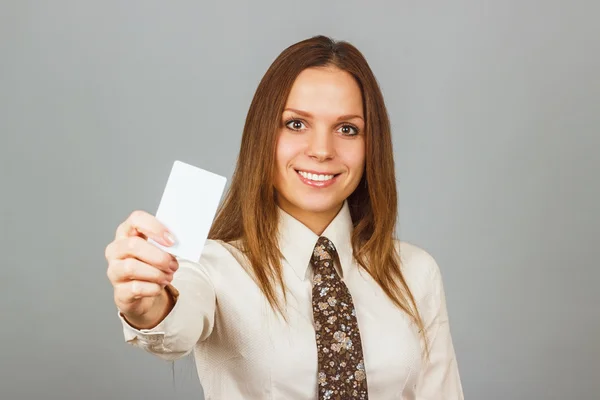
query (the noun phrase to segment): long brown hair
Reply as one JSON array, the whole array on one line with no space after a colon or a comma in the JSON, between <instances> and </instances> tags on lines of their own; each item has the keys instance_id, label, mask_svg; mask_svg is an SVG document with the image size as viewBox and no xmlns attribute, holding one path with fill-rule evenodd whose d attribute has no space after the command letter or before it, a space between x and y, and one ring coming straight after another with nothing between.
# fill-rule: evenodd
<instances>
[{"instance_id":1,"label":"long brown hair","mask_svg":"<svg viewBox=\"0 0 600 400\"><path fill-rule=\"evenodd\" d=\"M260 82L250 106L245 123L237 165L230 186L210 231L209 238L231 243L235 241L248 260L250 269L260 288L273 308L283 314L283 305L277 293L281 289L285 303L286 298L281 265L282 256L277 243L278 215L275 190L273 184L277 135L285 105L295 79L305 68L334 66L353 75L362 91L364 108L366 141L365 172L357 188L347 199L354 227L352 238L353 254L359 265L367 271L381 287L394 304L405 312L419 328L427 353L429 348L424 331L424 327L413 296L401 272L399 253L394 243L397 212L397 198L395 172L389 119L380 88L364 56L351 44L343 41L337 42L325 36L316 36L297 43L284 50L274 61Z\"/></svg>"}]
</instances>

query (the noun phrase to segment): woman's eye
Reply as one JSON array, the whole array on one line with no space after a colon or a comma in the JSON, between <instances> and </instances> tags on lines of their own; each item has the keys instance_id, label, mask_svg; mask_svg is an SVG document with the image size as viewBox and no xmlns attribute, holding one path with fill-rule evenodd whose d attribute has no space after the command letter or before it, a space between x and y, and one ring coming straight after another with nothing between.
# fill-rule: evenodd
<instances>
[{"instance_id":1,"label":"woman's eye","mask_svg":"<svg viewBox=\"0 0 600 400\"><path fill-rule=\"evenodd\" d=\"M358 134L358 129L355 127L351 125L344 125L338 130L343 134L349 136L353 136Z\"/></svg>"},{"instance_id":2,"label":"woman's eye","mask_svg":"<svg viewBox=\"0 0 600 400\"><path fill-rule=\"evenodd\" d=\"M304 128L304 124L301 121L297 120L292 120L288 122L287 122L286 126L290 129L295 130L300 130Z\"/></svg>"}]
</instances>

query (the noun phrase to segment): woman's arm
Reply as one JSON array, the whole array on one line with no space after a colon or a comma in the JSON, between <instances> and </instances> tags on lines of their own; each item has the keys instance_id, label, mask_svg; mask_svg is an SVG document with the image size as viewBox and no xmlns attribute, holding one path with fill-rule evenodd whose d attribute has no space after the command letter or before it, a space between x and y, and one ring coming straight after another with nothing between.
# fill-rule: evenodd
<instances>
[{"instance_id":1,"label":"woman's arm","mask_svg":"<svg viewBox=\"0 0 600 400\"><path fill-rule=\"evenodd\" d=\"M417 384L416 399L421 400L463 400L464 397L455 352L451 335L444 288L441 274L435 259L430 259L431 274L430 278L431 290L424 299L422 315L427 337L429 342L430 356L425 362Z\"/></svg>"}]
</instances>

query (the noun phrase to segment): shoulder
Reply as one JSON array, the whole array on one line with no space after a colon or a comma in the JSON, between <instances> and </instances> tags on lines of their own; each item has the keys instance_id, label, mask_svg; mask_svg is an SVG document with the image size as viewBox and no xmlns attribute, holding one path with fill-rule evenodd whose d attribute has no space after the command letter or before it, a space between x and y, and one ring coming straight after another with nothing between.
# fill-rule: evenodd
<instances>
[{"instance_id":1,"label":"shoulder","mask_svg":"<svg viewBox=\"0 0 600 400\"><path fill-rule=\"evenodd\" d=\"M198 263L210 273L223 273L232 268L237 271L240 267L246 271L248 262L246 257L242 251L239 242L225 242L221 240L208 239L205 244Z\"/></svg>"},{"instance_id":2,"label":"shoulder","mask_svg":"<svg viewBox=\"0 0 600 400\"><path fill-rule=\"evenodd\" d=\"M431 295L438 291L441 284L441 272L435 257L423 248L408 242L396 240L395 243L400 259L402 274L416 299L421 299Z\"/></svg>"},{"instance_id":3,"label":"shoulder","mask_svg":"<svg viewBox=\"0 0 600 400\"><path fill-rule=\"evenodd\" d=\"M199 263L205 266L210 266L215 264L219 264L226 260L233 258L237 258L242 255L242 252L240 251L236 242L229 243L219 240L207 239L204 245L199 261Z\"/></svg>"}]
</instances>

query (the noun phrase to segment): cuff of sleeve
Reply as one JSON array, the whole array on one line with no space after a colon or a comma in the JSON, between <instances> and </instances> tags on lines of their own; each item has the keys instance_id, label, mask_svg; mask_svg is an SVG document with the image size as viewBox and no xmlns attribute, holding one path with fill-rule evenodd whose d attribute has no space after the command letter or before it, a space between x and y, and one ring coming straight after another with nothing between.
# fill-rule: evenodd
<instances>
[{"instance_id":1,"label":"cuff of sleeve","mask_svg":"<svg viewBox=\"0 0 600 400\"><path fill-rule=\"evenodd\" d=\"M140 345L143 347L157 348L163 346L164 338L168 331L169 321L173 319L174 314L176 314L179 302L178 303L179 292L173 285L167 285L165 288L173 300L174 306L164 319L156 326L150 329L138 329L129 324L120 311L118 311L118 317L121 321L123 328L124 337L127 342L136 345Z\"/></svg>"}]
</instances>

